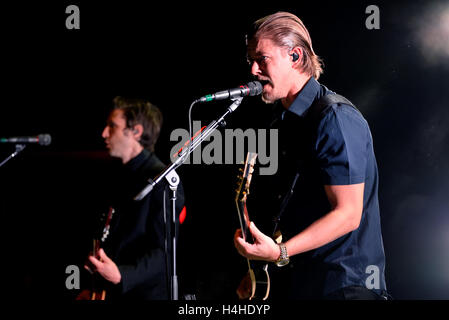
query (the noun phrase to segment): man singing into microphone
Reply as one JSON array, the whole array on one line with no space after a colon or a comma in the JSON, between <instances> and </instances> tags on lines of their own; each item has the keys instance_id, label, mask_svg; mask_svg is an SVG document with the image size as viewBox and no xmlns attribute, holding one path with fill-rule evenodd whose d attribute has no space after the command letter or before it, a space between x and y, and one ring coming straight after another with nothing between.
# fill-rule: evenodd
<instances>
[{"instance_id":1,"label":"man singing into microphone","mask_svg":"<svg viewBox=\"0 0 449 320\"><path fill-rule=\"evenodd\" d=\"M162 123L162 115L159 109L147 101L139 99L128 99L118 96L114 100L114 108L110 114L102 134L110 155L120 159L123 165L120 173L114 174L114 180L117 184L111 198L112 206L115 210L112 219L109 235L97 257L93 255L89 256L85 268L104 279L106 283L106 300L122 299L129 300L166 300L170 298L167 280L165 241L164 207L170 210L170 191L165 180L158 184L146 197L139 201L132 199L148 184L147 179L156 177L165 167L154 153L154 147L159 136ZM177 190L176 214L178 217L185 201L182 186L180 183Z\"/></svg>"},{"instance_id":2,"label":"man singing into microphone","mask_svg":"<svg viewBox=\"0 0 449 320\"><path fill-rule=\"evenodd\" d=\"M294 15L286 12L278 12L256 21L247 36L247 55L252 74L264 84L262 98L267 103L277 103L280 109L277 125L279 131L281 156L276 186L281 186L274 198L280 199L276 212L268 213L278 218L278 226L282 234L282 242L278 244L272 238L272 233L263 234L252 222L249 228L254 238L253 244L244 241L240 229L235 233L234 242L239 253L250 259L270 261L272 299L382 299L386 296L385 263L378 199L378 174L372 139L368 124L358 110L347 100L331 91L317 81L322 71L321 61L313 50L310 35L301 20ZM248 295L242 285L238 290L240 298Z\"/></svg>"}]
</instances>

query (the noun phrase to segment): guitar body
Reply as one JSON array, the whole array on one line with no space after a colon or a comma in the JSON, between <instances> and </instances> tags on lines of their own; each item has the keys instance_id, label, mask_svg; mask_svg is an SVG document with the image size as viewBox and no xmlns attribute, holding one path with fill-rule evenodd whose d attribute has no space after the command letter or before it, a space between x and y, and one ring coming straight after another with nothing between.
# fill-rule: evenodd
<instances>
[{"instance_id":1,"label":"guitar body","mask_svg":"<svg viewBox=\"0 0 449 320\"><path fill-rule=\"evenodd\" d=\"M106 290L102 289L104 290L92 290L90 294L90 299L88 300L106 300Z\"/></svg>"},{"instance_id":2,"label":"guitar body","mask_svg":"<svg viewBox=\"0 0 449 320\"><path fill-rule=\"evenodd\" d=\"M270 279L268 271L268 264L263 264L265 265L261 267L252 265L249 268L249 273L251 281L251 295L248 300L256 299L257 300L265 300L268 298L270 290Z\"/></svg>"},{"instance_id":3,"label":"guitar body","mask_svg":"<svg viewBox=\"0 0 449 320\"><path fill-rule=\"evenodd\" d=\"M106 291L104 290L93 290L88 289L90 290L84 290L77 296L75 300L106 300Z\"/></svg>"},{"instance_id":4,"label":"guitar body","mask_svg":"<svg viewBox=\"0 0 449 320\"><path fill-rule=\"evenodd\" d=\"M242 233L244 240L250 243L253 243L253 239L249 229L249 225L250 221L246 204L247 197L249 193L249 188L256 158L258 154L254 153L248 152L244 168L241 177L239 177L240 182L238 187L235 201L239 217ZM249 299L258 299L265 300L268 298L270 290L270 279L268 271L268 263L251 261L247 258L248 266L248 271L251 283L250 285L251 291Z\"/></svg>"}]
</instances>

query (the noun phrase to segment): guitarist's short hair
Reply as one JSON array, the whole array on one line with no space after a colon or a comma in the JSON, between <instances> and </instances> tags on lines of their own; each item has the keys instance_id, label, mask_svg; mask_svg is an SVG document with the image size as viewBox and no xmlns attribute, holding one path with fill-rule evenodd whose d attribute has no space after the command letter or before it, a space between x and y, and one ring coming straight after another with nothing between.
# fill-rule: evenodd
<instances>
[{"instance_id":1,"label":"guitarist's short hair","mask_svg":"<svg viewBox=\"0 0 449 320\"><path fill-rule=\"evenodd\" d=\"M126 127L132 129L133 129L135 125L140 124L143 126L143 132L139 142L145 148L151 151L153 151L160 134L163 118L162 114L158 107L144 99L132 98L127 98L118 96L113 99L114 109L118 109L122 110L126 120Z\"/></svg>"}]
</instances>

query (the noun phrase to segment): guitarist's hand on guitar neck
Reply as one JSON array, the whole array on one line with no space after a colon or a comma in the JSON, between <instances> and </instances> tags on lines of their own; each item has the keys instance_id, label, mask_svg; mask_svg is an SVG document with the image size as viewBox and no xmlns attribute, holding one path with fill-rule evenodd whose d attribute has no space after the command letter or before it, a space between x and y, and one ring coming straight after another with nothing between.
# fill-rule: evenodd
<instances>
[{"instance_id":1,"label":"guitarist's hand on guitar neck","mask_svg":"<svg viewBox=\"0 0 449 320\"><path fill-rule=\"evenodd\" d=\"M234 236L234 244L238 252L243 256L249 259L254 260L263 260L272 262L276 261L279 257L280 251L279 247L273 239L264 234L257 228L252 221L249 225L249 230L253 237L254 242L253 244L246 242L243 238L241 229L237 230Z\"/></svg>"},{"instance_id":2,"label":"guitarist's hand on guitar neck","mask_svg":"<svg viewBox=\"0 0 449 320\"><path fill-rule=\"evenodd\" d=\"M119 270L117 266L106 254L101 247L98 252L98 258L92 255L88 257L88 262L84 267L90 272L96 272L102 276L106 280L114 284L118 284L121 280L121 275Z\"/></svg>"}]
</instances>

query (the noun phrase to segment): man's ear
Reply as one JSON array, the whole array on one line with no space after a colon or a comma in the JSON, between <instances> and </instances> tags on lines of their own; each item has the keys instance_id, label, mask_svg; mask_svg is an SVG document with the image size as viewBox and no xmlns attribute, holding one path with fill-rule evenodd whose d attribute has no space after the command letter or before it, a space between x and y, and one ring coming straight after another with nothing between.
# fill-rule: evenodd
<instances>
[{"instance_id":1,"label":"man's ear","mask_svg":"<svg viewBox=\"0 0 449 320\"><path fill-rule=\"evenodd\" d=\"M143 133L143 126L140 124L136 124L138 125L135 125L132 131L132 133L136 140L139 141Z\"/></svg>"},{"instance_id":2,"label":"man's ear","mask_svg":"<svg viewBox=\"0 0 449 320\"><path fill-rule=\"evenodd\" d=\"M289 54L292 58L293 65L295 66L298 64L300 64L303 59L303 52L301 48L299 47L294 47Z\"/></svg>"}]
</instances>

